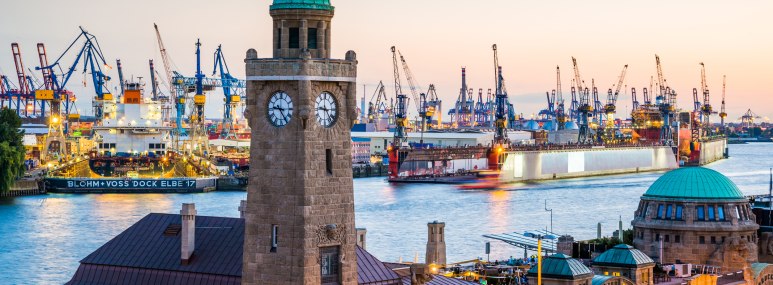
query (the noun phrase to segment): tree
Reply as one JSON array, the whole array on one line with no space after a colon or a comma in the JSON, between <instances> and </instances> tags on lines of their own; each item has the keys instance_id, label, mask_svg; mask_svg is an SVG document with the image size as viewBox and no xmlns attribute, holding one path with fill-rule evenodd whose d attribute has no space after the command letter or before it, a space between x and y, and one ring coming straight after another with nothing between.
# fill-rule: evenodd
<instances>
[{"instance_id":1,"label":"tree","mask_svg":"<svg viewBox=\"0 0 773 285\"><path fill-rule=\"evenodd\" d=\"M12 110L8 108L3 108L0 112L0 194L9 191L15 180L21 177L24 172L24 166L25 150L22 141L24 133L21 129L21 118Z\"/></svg>"}]
</instances>

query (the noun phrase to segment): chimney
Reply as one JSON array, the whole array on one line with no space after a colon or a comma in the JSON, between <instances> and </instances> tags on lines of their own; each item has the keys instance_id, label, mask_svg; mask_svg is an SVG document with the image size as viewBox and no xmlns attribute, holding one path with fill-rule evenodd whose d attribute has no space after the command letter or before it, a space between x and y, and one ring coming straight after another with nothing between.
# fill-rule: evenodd
<instances>
[{"instance_id":1,"label":"chimney","mask_svg":"<svg viewBox=\"0 0 773 285\"><path fill-rule=\"evenodd\" d=\"M241 200L238 209L240 213L240 218L244 219L245 217L245 213L247 209L247 205L246 200Z\"/></svg>"},{"instance_id":2,"label":"chimney","mask_svg":"<svg viewBox=\"0 0 773 285\"><path fill-rule=\"evenodd\" d=\"M182 208L180 212L182 219L182 226L181 249L181 265L188 265L193 255L195 248L195 217L197 213L195 207L195 203L183 203Z\"/></svg>"},{"instance_id":3,"label":"chimney","mask_svg":"<svg viewBox=\"0 0 773 285\"><path fill-rule=\"evenodd\" d=\"M366 250L366 236L367 230L364 228L356 228L356 244L364 250Z\"/></svg>"}]
</instances>

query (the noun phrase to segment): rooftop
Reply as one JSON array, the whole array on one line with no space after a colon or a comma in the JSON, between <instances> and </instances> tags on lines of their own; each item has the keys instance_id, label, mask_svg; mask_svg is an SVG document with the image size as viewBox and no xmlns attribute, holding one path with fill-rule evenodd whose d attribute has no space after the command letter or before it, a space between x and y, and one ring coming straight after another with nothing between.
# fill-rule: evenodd
<instances>
[{"instance_id":1,"label":"rooftop","mask_svg":"<svg viewBox=\"0 0 773 285\"><path fill-rule=\"evenodd\" d=\"M642 197L649 198L682 199L705 200L733 200L744 199L743 193L739 190L737 186L725 176L714 170L702 167L683 167L668 172L663 175L652 184Z\"/></svg>"},{"instance_id":2,"label":"rooftop","mask_svg":"<svg viewBox=\"0 0 773 285\"><path fill-rule=\"evenodd\" d=\"M270 10L287 9L299 9L320 10L333 11L335 7L331 6L331 5L329 0L274 0L272 5L270 6Z\"/></svg>"},{"instance_id":3,"label":"rooftop","mask_svg":"<svg viewBox=\"0 0 773 285\"><path fill-rule=\"evenodd\" d=\"M654 261L649 256L629 245L624 244L620 244L606 251L593 260L593 265L601 265L621 267L629 267L633 268L654 265Z\"/></svg>"},{"instance_id":4,"label":"rooftop","mask_svg":"<svg viewBox=\"0 0 773 285\"><path fill-rule=\"evenodd\" d=\"M578 279L592 276L593 272L579 261L563 254L559 253L542 259L542 274L543 278L570 279ZM530 276L536 276L538 267L534 266L526 273Z\"/></svg>"}]
</instances>

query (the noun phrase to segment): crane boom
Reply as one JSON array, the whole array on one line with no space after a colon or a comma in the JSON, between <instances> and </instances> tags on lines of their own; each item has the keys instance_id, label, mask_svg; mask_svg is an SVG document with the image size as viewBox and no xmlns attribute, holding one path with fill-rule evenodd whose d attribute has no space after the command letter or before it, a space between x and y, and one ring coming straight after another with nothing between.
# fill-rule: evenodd
<instances>
[{"instance_id":1,"label":"crane boom","mask_svg":"<svg viewBox=\"0 0 773 285\"><path fill-rule=\"evenodd\" d=\"M409 85L410 90L412 95L412 98L415 103L418 113L422 113L422 107L419 98L418 84L416 84L414 77L404 57L398 49L398 54L399 54L403 69L404 70L406 79Z\"/></svg>"},{"instance_id":2,"label":"crane boom","mask_svg":"<svg viewBox=\"0 0 773 285\"><path fill-rule=\"evenodd\" d=\"M157 24L154 23L154 28L156 33L157 41L160 52L164 66L165 74L168 85L170 89L168 94L175 94L175 90L173 82L173 72L169 57L169 56L162 40Z\"/></svg>"},{"instance_id":3,"label":"crane boom","mask_svg":"<svg viewBox=\"0 0 773 285\"><path fill-rule=\"evenodd\" d=\"M580 72L578 67L577 62L575 57L572 57L573 68L574 70L575 83L578 89L581 93L583 89L584 91L583 83L584 83L581 79Z\"/></svg>"}]
</instances>

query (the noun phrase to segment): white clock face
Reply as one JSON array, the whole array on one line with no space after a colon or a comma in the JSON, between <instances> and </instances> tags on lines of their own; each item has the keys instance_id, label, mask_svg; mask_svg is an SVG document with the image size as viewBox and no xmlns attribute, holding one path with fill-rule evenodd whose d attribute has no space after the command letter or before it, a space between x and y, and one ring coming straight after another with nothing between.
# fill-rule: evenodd
<instances>
[{"instance_id":1,"label":"white clock face","mask_svg":"<svg viewBox=\"0 0 773 285\"><path fill-rule=\"evenodd\" d=\"M292 117L293 111L293 106L292 99L284 92L280 91L272 95L268 103L267 110L267 114L268 118L272 125L278 127L282 127L288 124Z\"/></svg>"},{"instance_id":2,"label":"white clock face","mask_svg":"<svg viewBox=\"0 0 773 285\"><path fill-rule=\"evenodd\" d=\"M316 119L322 126L326 127L330 127L336 122L338 113L337 112L337 104L334 96L327 92L323 92L317 97L315 101L316 107Z\"/></svg>"}]
</instances>

